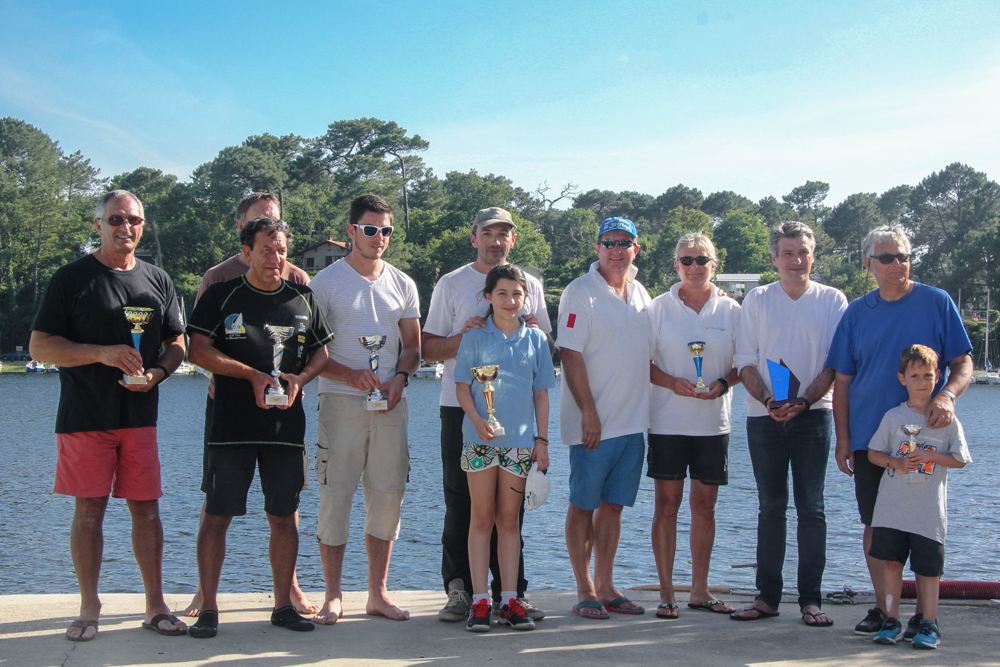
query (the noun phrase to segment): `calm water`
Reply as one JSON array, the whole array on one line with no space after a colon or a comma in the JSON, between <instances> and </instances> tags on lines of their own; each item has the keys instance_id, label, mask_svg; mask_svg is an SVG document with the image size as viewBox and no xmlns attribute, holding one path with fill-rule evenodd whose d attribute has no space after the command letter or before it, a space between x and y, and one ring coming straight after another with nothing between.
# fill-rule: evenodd
<instances>
[{"instance_id":1,"label":"calm water","mask_svg":"<svg viewBox=\"0 0 1000 667\"><path fill-rule=\"evenodd\" d=\"M51 493L56 455L53 427L58 394L57 375L0 374L0 507L0 594L77 592L68 546L73 499ZM951 474L949 536L945 578L995 581L1000 577L998 488L1000 464L996 435L1000 430L1000 387L972 386L959 401L959 412L975 463ZM201 501L202 429L207 380L201 376L173 377L161 390L159 430L164 496L160 503L165 535L164 590L171 593L193 593L197 582L195 541ZM439 463L438 380L414 380L409 388L412 472L403 509L401 533L394 550L389 586L396 589L440 589L440 532L443 508ZM730 485L721 489L717 515L717 538L709 583L752 588L753 571L729 566L755 561L756 492L745 441L743 388L737 386L730 451ZM531 589L574 589L575 585L564 546L563 524L568 495L568 455L559 442L558 419L550 430L552 494L545 506L525 516L525 563ZM827 482L828 558L824 587L870 588L861 553L859 528L851 481L838 470L831 455ZM270 584L263 500L256 481L249 500L250 515L233 521L221 588L223 592L268 591ZM648 533L653 509L653 483L644 476L636 506L625 511L615 579L622 586L657 583ZM112 500L106 516L102 592L141 592L142 585L129 542L130 519L124 501ZM299 579L304 589L321 589L323 585L318 547L314 539L318 497L314 479L311 488L302 493ZM358 491L345 564L345 588L366 589L367 564L363 544L363 503ZM675 582L688 583L691 572L686 538L690 513L682 511ZM791 511L785 577L787 586L794 586L796 552L794 545L795 521ZM308 441L315 442L316 383L307 393ZM559 388L551 392L552 415L558 415Z\"/></svg>"}]
</instances>

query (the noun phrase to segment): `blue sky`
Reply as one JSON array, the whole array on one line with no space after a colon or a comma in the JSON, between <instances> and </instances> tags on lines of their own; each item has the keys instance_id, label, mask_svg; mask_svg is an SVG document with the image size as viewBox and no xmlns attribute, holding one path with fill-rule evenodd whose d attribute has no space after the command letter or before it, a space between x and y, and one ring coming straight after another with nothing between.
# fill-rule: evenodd
<instances>
[{"instance_id":1,"label":"blue sky","mask_svg":"<svg viewBox=\"0 0 1000 667\"><path fill-rule=\"evenodd\" d=\"M452 170L502 174L529 191L544 180L556 188L569 180L586 189L635 190L655 195L680 182L708 193L726 188L756 199L784 194L809 179L831 183L830 205L857 191L880 192L900 183L913 183L957 160L1000 178L1000 4L995 1L737 2L587 2L239 2L0 2L0 116L14 116L41 128L68 152L80 150L107 176L146 165L185 177L224 147L261 133L319 136L333 121L368 116L394 121L431 142L424 159L440 177Z\"/></svg>"}]
</instances>

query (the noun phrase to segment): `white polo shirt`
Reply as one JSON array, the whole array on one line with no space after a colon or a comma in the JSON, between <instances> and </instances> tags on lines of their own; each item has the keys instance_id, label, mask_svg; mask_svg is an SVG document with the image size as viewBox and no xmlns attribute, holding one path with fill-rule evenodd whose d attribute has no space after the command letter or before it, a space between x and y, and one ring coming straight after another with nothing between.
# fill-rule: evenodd
<instances>
[{"instance_id":1,"label":"white polo shirt","mask_svg":"<svg viewBox=\"0 0 1000 667\"><path fill-rule=\"evenodd\" d=\"M460 333L468 319L475 316L485 317L489 306L482 293L485 286L486 275L475 269L472 264L468 264L441 277L433 289L428 314L423 329L427 333L443 337L450 337ZM540 330L548 335L552 329L546 308L541 282L526 272L527 292L521 315L528 314L536 318ZM445 359L441 393L439 401L441 406L460 407L456 395L454 374L456 358Z\"/></svg>"},{"instance_id":2,"label":"white polo shirt","mask_svg":"<svg viewBox=\"0 0 1000 667\"><path fill-rule=\"evenodd\" d=\"M806 292L796 300L791 299L782 288L779 281L768 285L755 288L748 293L743 302L737 344L736 365L739 370L747 366L755 366L767 387L769 393L773 393L767 360L777 363L783 362L800 381L800 390L791 398L802 397L816 377L822 372L834 334L848 303L842 291L812 281ZM764 405L748 394L746 399L748 417L760 417L769 415ZM814 410L832 410L832 390L810 407Z\"/></svg>"},{"instance_id":3,"label":"white polo shirt","mask_svg":"<svg viewBox=\"0 0 1000 667\"><path fill-rule=\"evenodd\" d=\"M666 293L655 298L648 309L653 360L657 367L674 377L681 377L695 383L698 377L693 354L688 347L689 342L704 341L705 347L702 356L702 378L706 385L728 374L733 367L741 308L734 299L719 295L713 284L710 298L697 314L680 299L681 283L677 283ZM732 392L712 401L679 396L669 389L652 384L650 400L650 433L665 435L708 436L730 433Z\"/></svg>"},{"instance_id":4,"label":"white polo shirt","mask_svg":"<svg viewBox=\"0 0 1000 667\"><path fill-rule=\"evenodd\" d=\"M594 262L587 274L572 281L565 289L560 300L558 346L579 352L583 355L590 387L602 425L601 440L647 431L649 424L648 410L650 389L649 366L651 355L647 309L651 301L644 287L634 279L638 269L630 265L627 286L627 301L617 294L597 270L600 262ZM564 372L561 378L560 418L562 442L568 445L582 444L582 413L571 395Z\"/></svg>"},{"instance_id":5,"label":"white polo shirt","mask_svg":"<svg viewBox=\"0 0 1000 667\"><path fill-rule=\"evenodd\" d=\"M372 282L360 274L344 259L336 262L320 271L310 283L331 330L336 337L327 345L331 358L350 369L359 370L369 367L369 351L361 346L359 338L363 336L387 335L386 343L378 352L380 382L385 383L395 376L399 349L399 320L419 317L418 293L414 281L399 270L384 261L382 273ZM367 391L356 389L346 383L319 377L319 392L360 396L366 395Z\"/></svg>"}]
</instances>

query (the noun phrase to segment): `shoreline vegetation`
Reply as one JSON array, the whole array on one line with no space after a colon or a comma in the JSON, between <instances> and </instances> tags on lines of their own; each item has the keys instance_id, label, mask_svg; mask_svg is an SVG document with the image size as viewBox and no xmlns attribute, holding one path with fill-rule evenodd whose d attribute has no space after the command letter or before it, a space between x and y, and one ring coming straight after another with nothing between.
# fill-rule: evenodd
<instances>
[{"instance_id":1,"label":"shoreline vegetation","mask_svg":"<svg viewBox=\"0 0 1000 667\"><path fill-rule=\"evenodd\" d=\"M53 271L94 249L99 240L92 221L95 200L111 187L133 191L145 203L145 229L137 255L166 269L190 314L202 273L239 250L233 222L234 205L250 191L269 191L278 195L293 236L288 259L313 275L326 265L326 257L314 255L325 240L347 242L345 226L350 199L365 192L381 195L394 206L397 235L384 258L416 280L424 316L437 278L471 261L470 224L476 210L498 205L512 212L518 237L508 259L518 265L537 268L545 284L547 307L554 322L562 287L586 272L596 257L593 243L600 220L618 215L635 221L639 234L638 278L655 297L677 281L672 265L675 242L684 232L701 231L711 236L720 254L719 274L760 274L761 285L776 279L768 250L768 227L783 220L800 220L812 226L817 236L815 276L854 299L874 288L874 279L862 270L861 243L868 231L883 224L901 224L914 243L913 279L946 290L960 306L981 367L987 289L1000 288L1000 185L972 167L955 161L914 184L901 184L881 193L857 192L836 203L827 201L830 184L811 179L783 194L777 192L756 201L728 189L705 194L695 186L663 184L662 194L580 188L576 183L516 185L501 174L452 171L440 176L419 156L431 144L391 121L368 118L335 121L318 137L255 135L234 146L222 147L215 158L186 175L168 174L151 165L107 178L79 151L69 153L42 130L16 118L0 119L0 353L27 345L32 319ZM998 323L998 311L989 311L991 329Z\"/></svg>"}]
</instances>

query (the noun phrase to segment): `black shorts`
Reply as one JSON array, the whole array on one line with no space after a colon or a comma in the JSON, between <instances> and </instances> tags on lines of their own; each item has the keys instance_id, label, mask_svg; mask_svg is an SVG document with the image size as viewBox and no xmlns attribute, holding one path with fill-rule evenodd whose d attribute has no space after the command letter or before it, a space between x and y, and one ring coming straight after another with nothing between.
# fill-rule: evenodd
<instances>
[{"instance_id":1,"label":"black shorts","mask_svg":"<svg viewBox=\"0 0 1000 667\"><path fill-rule=\"evenodd\" d=\"M655 479L676 481L685 479L689 468L691 480L697 480L703 484L719 486L728 484L728 454L729 434L709 436L692 436L649 434L649 445L647 457L647 476Z\"/></svg>"},{"instance_id":2,"label":"black shorts","mask_svg":"<svg viewBox=\"0 0 1000 667\"><path fill-rule=\"evenodd\" d=\"M265 499L265 511L272 516L280 517L289 516L297 510L300 492L304 484L303 447L276 445L236 445L213 445L206 448L202 490L206 495L206 512L218 516L242 516L246 514L248 492L254 476L255 467L260 469L261 486Z\"/></svg>"},{"instance_id":3,"label":"black shorts","mask_svg":"<svg viewBox=\"0 0 1000 667\"><path fill-rule=\"evenodd\" d=\"M944 553L944 545L926 537L892 528L874 526L868 555L879 560L893 561L905 564L909 556L911 571L918 575L926 577L939 577L943 575Z\"/></svg>"},{"instance_id":4,"label":"black shorts","mask_svg":"<svg viewBox=\"0 0 1000 667\"><path fill-rule=\"evenodd\" d=\"M873 515L881 479L886 469L870 462L868 458L868 449L853 452L854 456L854 475L855 495L862 523L867 526L872 525Z\"/></svg>"}]
</instances>

